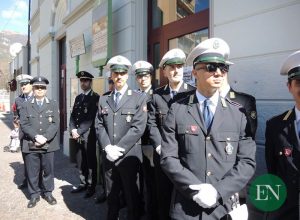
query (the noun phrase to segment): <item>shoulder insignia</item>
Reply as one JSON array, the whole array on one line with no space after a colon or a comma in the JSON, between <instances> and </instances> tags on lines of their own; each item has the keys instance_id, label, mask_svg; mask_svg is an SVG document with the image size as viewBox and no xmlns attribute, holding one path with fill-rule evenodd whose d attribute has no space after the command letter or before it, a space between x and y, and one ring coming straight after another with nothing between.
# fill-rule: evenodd
<instances>
[{"instance_id":1,"label":"shoulder insignia","mask_svg":"<svg viewBox=\"0 0 300 220\"><path fill-rule=\"evenodd\" d=\"M94 93L92 89L90 95L91 96L93 96Z\"/></svg>"},{"instance_id":2,"label":"shoulder insignia","mask_svg":"<svg viewBox=\"0 0 300 220\"><path fill-rule=\"evenodd\" d=\"M153 90L151 88L149 91L150 96L151 95L153 95Z\"/></svg>"},{"instance_id":3,"label":"shoulder insignia","mask_svg":"<svg viewBox=\"0 0 300 220\"><path fill-rule=\"evenodd\" d=\"M235 99L236 98L235 93L236 92L230 91L229 95L230 99Z\"/></svg>"},{"instance_id":4,"label":"shoulder insignia","mask_svg":"<svg viewBox=\"0 0 300 220\"><path fill-rule=\"evenodd\" d=\"M165 91L168 87L168 84L166 84L164 88Z\"/></svg>"},{"instance_id":5,"label":"shoulder insignia","mask_svg":"<svg viewBox=\"0 0 300 220\"><path fill-rule=\"evenodd\" d=\"M250 116L252 119L256 119L257 117L257 112L256 111L252 111L250 112Z\"/></svg>"},{"instance_id":6,"label":"shoulder insignia","mask_svg":"<svg viewBox=\"0 0 300 220\"><path fill-rule=\"evenodd\" d=\"M291 108L287 113L283 119L283 121L286 121L288 119L292 112Z\"/></svg>"},{"instance_id":7,"label":"shoulder insignia","mask_svg":"<svg viewBox=\"0 0 300 220\"><path fill-rule=\"evenodd\" d=\"M32 99L31 103L33 104L34 103L34 99Z\"/></svg>"},{"instance_id":8,"label":"shoulder insignia","mask_svg":"<svg viewBox=\"0 0 300 220\"><path fill-rule=\"evenodd\" d=\"M184 84L184 89L187 90L188 88L188 86L185 82Z\"/></svg>"},{"instance_id":9,"label":"shoulder insignia","mask_svg":"<svg viewBox=\"0 0 300 220\"><path fill-rule=\"evenodd\" d=\"M226 101L225 100L222 96L221 98L221 102L223 107L227 107Z\"/></svg>"},{"instance_id":10,"label":"shoulder insignia","mask_svg":"<svg viewBox=\"0 0 300 220\"><path fill-rule=\"evenodd\" d=\"M131 96L132 94L132 90L130 88L127 93L127 95Z\"/></svg>"},{"instance_id":11,"label":"shoulder insignia","mask_svg":"<svg viewBox=\"0 0 300 220\"><path fill-rule=\"evenodd\" d=\"M45 100L48 105L50 103L48 98L46 97L45 96Z\"/></svg>"},{"instance_id":12,"label":"shoulder insignia","mask_svg":"<svg viewBox=\"0 0 300 220\"><path fill-rule=\"evenodd\" d=\"M112 95L113 91L112 91L107 95L110 97Z\"/></svg>"}]
</instances>

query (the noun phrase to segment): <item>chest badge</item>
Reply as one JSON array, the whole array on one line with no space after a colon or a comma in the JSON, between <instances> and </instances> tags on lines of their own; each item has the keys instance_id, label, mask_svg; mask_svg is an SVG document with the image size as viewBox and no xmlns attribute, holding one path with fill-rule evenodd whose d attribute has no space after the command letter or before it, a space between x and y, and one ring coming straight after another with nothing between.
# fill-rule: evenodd
<instances>
[{"instance_id":1,"label":"chest badge","mask_svg":"<svg viewBox=\"0 0 300 220\"><path fill-rule=\"evenodd\" d=\"M86 106L84 109L84 113L87 113L88 111Z\"/></svg>"},{"instance_id":2,"label":"chest badge","mask_svg":"<svg viewBox=\"0 0 300 220\"><path fill-rule=\"evenodd\" d=\"M226 146L225 147L225 151L227 155L231 155L233 152L233 147L230 142L227 142Z\"/></svg>"},{"instance_id":3,"label":"chest badge","mask_svg":"<svg viewBox=\"0 0 300 220\"><path fill-rule=\"evenodd\" d=\"M48 119L49 123L52 123L53 120L51 116L49 116Z\"/></svg>"},{"instance_id":4,"label":"chest badge","mask_svg":"<svg viewBox=\"0 0 300 220\"><path fill-rule=\"evenodd\" d=\"M132 118L131 115L127 115L126 118L126 122L129 122L127 123L131 122Z\"/></svg>"}]
</instances>

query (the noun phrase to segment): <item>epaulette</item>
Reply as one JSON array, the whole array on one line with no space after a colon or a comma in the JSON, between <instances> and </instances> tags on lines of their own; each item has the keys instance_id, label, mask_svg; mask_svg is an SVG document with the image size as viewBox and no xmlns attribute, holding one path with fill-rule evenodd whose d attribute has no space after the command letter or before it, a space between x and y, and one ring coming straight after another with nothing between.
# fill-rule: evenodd
<instances>
[{"instance_id":1,"label":"epaulette","mask_svg":"<svg viewBox=\"0 0 300 220\"><path fill-rule=\"evenodd\" d=\"M185 90L189 89L188 88L188 86L185 82L183 85Z\"/></svg>"},{"instance_id":2,"label":"epaulette","mask_svg":"<svg viewBox=\"0 0 300 220\"><path fill-rule=\"evenodd\" d=\"M153 89L150 89L149 92L150 95L153 95Z\"/></svg>"},{"instance_id":3,"label":"epaulette","mask_svg":"<svg viewBox=\"0 0 300 220\"><path fill-rule=\"evenodd\" d=\"M222 96L221 98L221 102L223 107L227 107L226 101L225 100Z\"/></svg>"},{"instance_id":4,"label":"epaulette","mask_svg":"<svg viewBox=\"0 0 300 220\"><path fill-rule=\"evenodd\" d=\"M48 105L50 102L48 98L46 97L45 96L45 100Z\"/></svg>"},{"instance_id":5,"label":"epaulette","mask_svg":"<svg viewBox=\"0 0 300 220\"><path fill-rule=\"evenodd\" d=\"M291 108L285 115L283 119L283 121L286 121L288 119L291 114L293 110Z\"/></svg>"}]
</instances>

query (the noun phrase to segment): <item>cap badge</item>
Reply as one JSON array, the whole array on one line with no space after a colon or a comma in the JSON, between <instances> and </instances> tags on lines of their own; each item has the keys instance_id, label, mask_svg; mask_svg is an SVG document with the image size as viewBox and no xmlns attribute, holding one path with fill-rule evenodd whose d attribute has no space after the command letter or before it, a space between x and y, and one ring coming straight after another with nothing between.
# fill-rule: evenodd
<instances>
[{"instance_id":1,"label":"cap badge","mask_svg":"<svg viewBox=\"0 0 300 220\"><path fill-rule=\"evenodd\" d=\"M219 48L220 45L218 40L215 40L213 44L213 48L215 49Z\"/></svg>"},{"instance_id":2,"label":"cap badge","mask_svg":"<svg viewBox=\"0 0 300 220\"><path fill-rule=\"evenodd\" d=\"M174 55L176 58L178 54L177 51L175 51Z\"/></svg>"},{"instance_id":3,"label":"cap badge","mask_svg":"<svg viewBox=\"0 0 300 220\"><path fill-rule=\"evenodd\" d=\"M121 58L119 56L117 59L118 62L121 62Z\"/></svg>"},{"instance_id":4,"label":"cap badge","mask_svg":"<svg viewBox=\"0 0 300 220\"><path fill-rule=\"evenodd\" d=\"M82 77L84 74L84 72L81 72Z\"/></svg>"},{"instance_id":5,"label":"cap badge","mask_svg":"<svg viewBox=\"0 0 300 220\"><path fill-rule=\"evenodd\" d=\"M42 77L39 77L39 81L42 81L41 78Z\"/></svg>"}]
</instances>

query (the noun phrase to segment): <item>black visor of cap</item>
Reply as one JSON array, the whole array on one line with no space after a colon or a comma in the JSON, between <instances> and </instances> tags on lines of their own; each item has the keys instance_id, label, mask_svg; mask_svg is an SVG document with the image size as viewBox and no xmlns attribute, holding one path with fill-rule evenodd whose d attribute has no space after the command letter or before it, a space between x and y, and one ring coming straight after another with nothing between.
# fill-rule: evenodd
<instances>
[{"instance_id":1,"label":"black visor of cap","mask_svg":"<svg viewBox=\"0 0 300 220\"><path fill-rule=\"evenodd\" d=\"M296 67L295 67L288 71L288 78L291 79L296 78L300 78L300 66Z\"/></svg>"},{"instance_id":2,"label":"black visor of cap","mask_svg":"<svg viewBox=\"0 0 300 220\"><path fill-rule=\"evenodd\" d=\"M193 62L193 64L194 68L196 64L201 62L204 63L225 63L225 59L224 58L221 54L215 53L204 53L206 54L202 54L196 57Z\"/></svg>"},{"instance_id":3,"label":"black visor of cap","mask_svg":"<svg viewBox=\"0 0 300 220\"><path fill-rule=\"evenodd\" d=\"M129 66L124 65L117 64L113 65L110 67L111 71L116 72L127 72L129 68L127 67Z\"/></svg>"}]
</instances>

